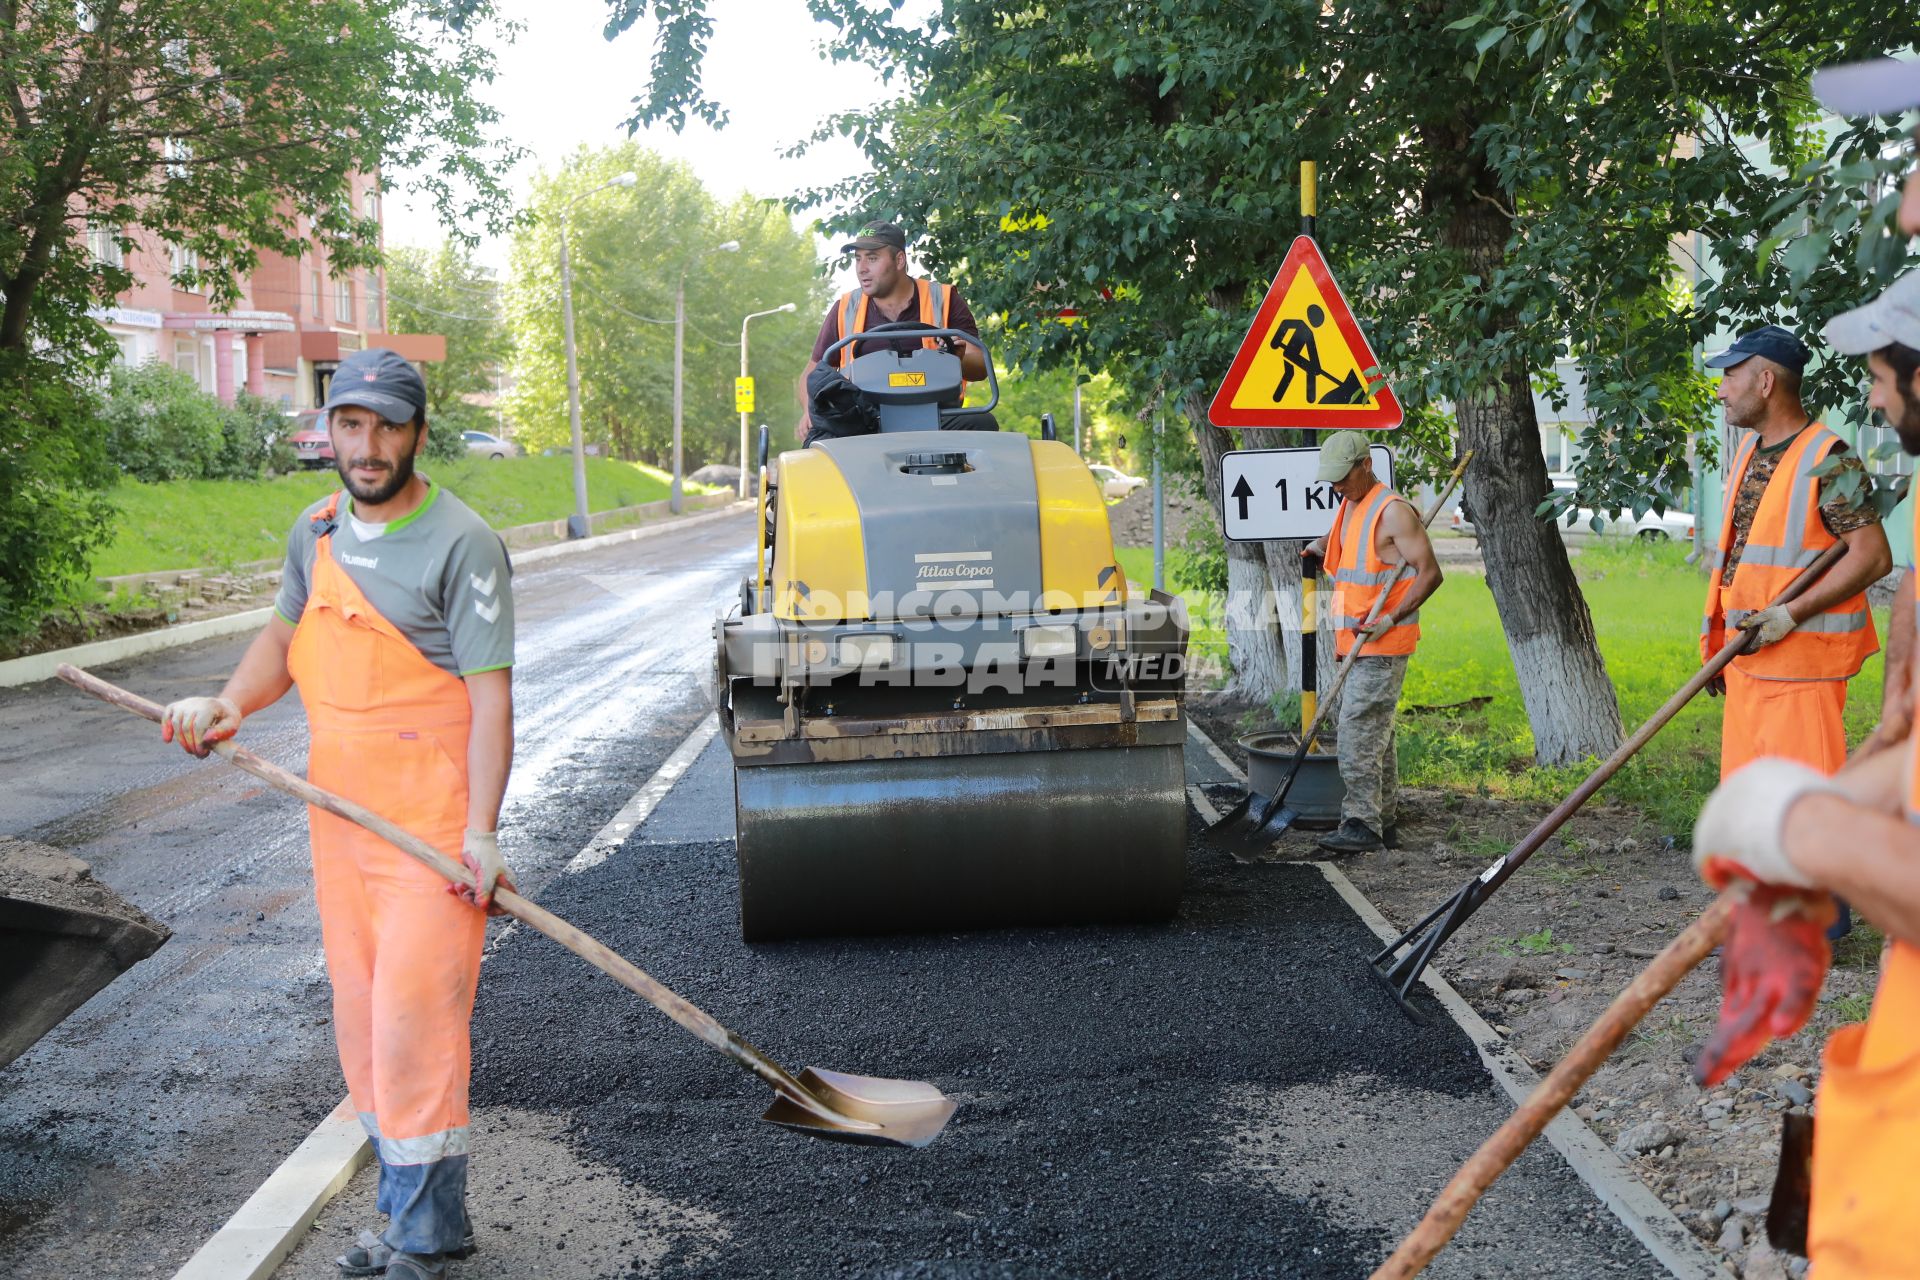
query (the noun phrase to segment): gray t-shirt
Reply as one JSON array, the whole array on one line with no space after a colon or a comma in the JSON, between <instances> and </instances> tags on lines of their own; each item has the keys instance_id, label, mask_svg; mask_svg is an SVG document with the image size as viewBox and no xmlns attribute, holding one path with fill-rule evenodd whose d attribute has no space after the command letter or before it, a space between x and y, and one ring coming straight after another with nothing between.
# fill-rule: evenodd
<instances>
[{"instance_id":1,"label":"gray t-shirt","mask_svg":"<svg viewBox=\"0 0 1920 1280\"><path fill-rule=\"evenodd\" d=\"M423 504L409 515L383 525L370 525L353 517L351 499L343 495L331 544L333 558L377 610L430 661L453 675L466 676L513 665L514 621L510 565L503 541L481 518L455 496L428 480L429 492ZM318 534L311 516L325 506L325 498L308 507L293 524L275 612L296 626L308 600L310 575Z\"/></svg>"}]
</instances>

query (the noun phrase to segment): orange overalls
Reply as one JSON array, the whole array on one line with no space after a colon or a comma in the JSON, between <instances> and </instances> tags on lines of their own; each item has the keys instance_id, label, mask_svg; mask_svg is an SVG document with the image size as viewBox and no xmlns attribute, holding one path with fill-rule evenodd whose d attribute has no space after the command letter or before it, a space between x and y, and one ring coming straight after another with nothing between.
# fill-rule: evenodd
<instances>
[{"instance_id":1,"label":"orange overalls","mask_svg":"<svg viewBox=\"0 0 1920 1280\"><path fill-rule=\"evenodd\" d=\"M1781 641L1737 658L1725 671L1721 778L1762 755L1786 757L1832 775L1846 761L1843 719L1847 682L1879 647L1866 597L1861 593L1801 623ZM1703 662L1723 647L1729 630L1770 603L1799 573L1837 540L1820 518L1816 469L1842 441L1823 425L1812 424L1797 434L1778 464L1755 514L1731 585L1721 586L1721 571L1732 544L1734 499L1759 442L1757 433L1747 434L1729 474L1721 534L1710 575L1700 638Z\"/></svg>"},{"instance_id":2,"label":"orange overalls","mask_svg":"<svg viewBox=\"0 0 1920 1280\"><path fill-rule=\"evenodd\" d=\"M924 278L914 280L916 288L918 320L935 328L947 327L951 286ZM839 330L841 339L864 332L868 329L869 299L865 291L857 288L841 295L834 305L839 315ZM882 348L885 344L877 340L869 344L851 344L835 354L834 364L845 369L858 355ZM920 344L929 350L938 346L938 339L926 338ZM903 339L913 338L912 332L900 334Z\"/></svg>"},{"instance_id":3,"label":"orange overalls","mask_svg":"<svg viewBox=\"0 0 1920 1280\"><path fill-rule=\"evenodd\" d=\"M383 1240L395 1250L427 1255L459 1248L469 1230L465 1206L468 1137L469 1031L485 929L485 912L451 895L439 875L356 824L310 806L312 857L340 1058L350 1096L381 1160L377 1208L391 1217ZM386 816L457 859L467 819L467 748L471 711L464 681L429 662L365 597L330 555L339 494L313 518L322 525L310 574L310 591L287 657L311 726L308 780Z\"/></svg>"},{"instance_id":4,"label":"orange overalls","mask_svg":"<svg viewBox=\"0 0 1920 1280\"><path fill-rule=\"evenodd\" d=\"M1373 489L1356 501L1343 500L1329 535L1324 563L1335 584L1331 609L1337 656L1345 658L1375 602L1402 567L1388 563L1379 555L1376 541L1379 522L1389 502L1406 500L1377 481ZM1412 588L1413 576L1408 573L1394 585L1379 613L1396 613L1396 624L1379 638L1363 644L1361 657L1411 655L1420 635L1417 610L1407 617L1398 616L1398 607Z\"/></svg>"}]
</instances>

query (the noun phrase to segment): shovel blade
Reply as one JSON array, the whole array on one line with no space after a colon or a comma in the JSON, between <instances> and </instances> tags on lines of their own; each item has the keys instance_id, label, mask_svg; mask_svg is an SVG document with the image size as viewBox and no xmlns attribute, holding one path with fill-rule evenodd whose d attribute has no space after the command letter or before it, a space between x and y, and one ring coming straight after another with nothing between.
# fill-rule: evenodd
<instances>
[{"instance_id":1,"label":"shovel blade","mask_svg":"<svg viewBox=\"0 0 1920 1280\"><path fill-rule=\"evenodd\" d=\"M761 1118L786 1128L827 1140L874 1145L921 1148L937 1138L959 1105L930 1083L857 1075L807 1067L797 1077L800 1084L818 1104L846 1120L839 1124L779 1094Z\"/></svg>"},{"instance_id":2,"label":"shovel blade","mask_svg":"<svg viewBox=\"0 0 1920 1280\"><path fill-rule=\"evenodd\" d=\"M1297 815L1289 808L1277 808L1272 800L1252 792L1232 810L1206 830L1211 841L1241 863L1256 863L1292 823Z\"/></svg>"}]
</instances>

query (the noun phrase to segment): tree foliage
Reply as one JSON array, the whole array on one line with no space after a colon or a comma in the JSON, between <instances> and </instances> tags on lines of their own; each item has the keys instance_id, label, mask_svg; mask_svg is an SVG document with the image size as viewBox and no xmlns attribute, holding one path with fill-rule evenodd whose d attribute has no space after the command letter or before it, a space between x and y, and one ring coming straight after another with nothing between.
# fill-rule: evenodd
<instances>
[{"instance_id":1,"label":"tree foliage","mask_svg":"<svg viewBox=\"0 0 1920 1280\"><path fill-rule=\"evenodd\" d=\"M675 296L683 269L686 282L683 435L687 468L735 460L739 419L732 406L741 321L747 314L792 302L798 311L753 320L750 335L751 367L757 383L758 420L774 425L776 441L784 439L799 414L794 388L828 300L810 240L779 207L746 196L720 205L683 163L668 161L630 142L573 156L559 172L535 179L530 221L516 236L505 308L515 347L515 384L507 406L523 445L531 449L565 446L569 438L559 255L561 218L568 222L584 437L621 457L664 463L671 450ZM586 194L626 170L638 174L636 186ZM718 251L728 240L739 242L738 252Z\"/></svg>"},{"instance_id":2,"label":"tree foliage","mask_svg":"<svg viewBox=\"0 0 1920 1280\"><path fill-rule=\"evenodd\" d=\"M440 456L464 455L461 432L471 429L493 431L497 425L492 412L470 402L467 397L494 395L510 362L512 346L501 303L500 287L491 270L473 260L471 248L452 238L431 249L404 247L388 250L386 275L389 322L400 332L435 332L446 337L446 360L424 363L430 451Z\"/></svg>"}]
</instances>

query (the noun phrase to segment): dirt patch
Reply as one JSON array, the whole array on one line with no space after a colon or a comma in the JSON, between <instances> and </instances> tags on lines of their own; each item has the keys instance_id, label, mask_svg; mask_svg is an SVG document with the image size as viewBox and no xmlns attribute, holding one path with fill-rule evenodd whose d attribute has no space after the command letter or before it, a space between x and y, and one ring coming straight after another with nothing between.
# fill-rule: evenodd
<instances>
[{"instance_id":1,"label":"dirt patch","mask_svg":"<svg viewBox=\"0 0 1920 1280\"><path fill-rule=\"evenodd\" d=\"M1191 525L1196 520L1215 520L1215 514L1202 493L1198 493L1183 480L1168 477L1163 482L1165 505L1165 540L1170 548L1184 545ZM1120 502L1109 505L1108 513L1113 540L1118 547L1152 547L1153 496L1150 484L1136 490Z\"/></svg>"},{"instance_id":2,"label":"dirt patch","mask_svg":"<svg viewBox=\"0 0 1920 1280\"><path fill-rule=\"evenodd\" d=\"M33 842L0 836L0 896L29 901L58 910L87 912L144 927L164 940L171 931L93 878L89 864L60 850Z\"/></svg>"},{"instance_id":3,"label":"dirt patch","mask_svg":"<svg viewBox=\"0 0 1920 1280\"><path fill-rule=\"evenodd\" d=\"M278 591L279 570L252 574L186 574L173 584L148 583L138 606L109 607L103 604L69 607L47 618L33 634L0 649L0 660L23 657L270 606Z\"/></svg>"},{"instance_id":4,"label":"dirt patch","mask_svg":"<svg viewBox=\"0 0 1920 1280\"><path fill-rule=\"evenodd\" d=\"M1705 1091L1692 1083L1691 1063L1717 1020L1720 990L1717 961L1709 959L1661 1002L1575 1100L1575 1111L1608 1141L1693 1232L1742 1276L1804 1275L1804 1261L1777 1257L1764 1245L1764 1215L1777 1164L1782 1113L1806 1109L1818 1079L1820 1049L1833 1029L1863 1017L1879 972L1879 937L1860 924L1853 935L1840 943L1816 1015L1799 1036L1771 1046L1720 1087ZM1445 944L1433 966L1539 1070L1548 1070L1639 970L1706 907L1713 897L1692 872L1690 854L1636 810L1601 798L1589 803ZM1552 807L1410 789L1401 797L1399 849L1337 859L1345 872L1396 926L1411 927L1522 838ZM1242 708L1218 702L1190 709L1215 742L1245 765L1233 738ZM1329 856L1301 833L1280 842L1279 857L1310 860Z\"/></svg>"}]
</instances>

